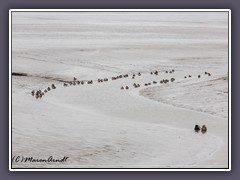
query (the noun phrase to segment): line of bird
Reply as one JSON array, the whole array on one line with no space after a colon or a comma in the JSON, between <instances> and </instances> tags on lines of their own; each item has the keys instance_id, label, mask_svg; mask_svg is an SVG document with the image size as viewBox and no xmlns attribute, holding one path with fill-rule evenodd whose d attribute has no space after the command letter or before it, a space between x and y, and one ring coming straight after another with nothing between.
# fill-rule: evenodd
<instances>
[{"instance_id":1,"label":"line of bird","mask_svg":"<svg viewBox=\"0 0 240 180\"><path fill-rule=\"evenodd\" d=\"M99 83L108 82L109 80L110 79L114 81L115 80L121 79L124 78L128 78L129 76L133 76L130 78L134 79L138 76L139 76L143 75L139 72L131 75L127 74L114 76L110 78L102 78L98 78L97 81ZM63 87L73 86L80 85L89 84L93 84L94 81L92 80L79 80L75 77L74 76L72 81L66 81L63 83ZM53 83L50 88L50 86L48 87L44 90L34 90L31 92L32 96L34 96L37 98L35 99L40 99L48 92L52 90L50 89L56 89L56 87ZM174 82L175 80L175 78L171 78L170 80L168 79L163 79L158 82L161 84L166 84L170 82ZM157 81L153 81L152 83L149 82L144 84L143 86L149 86L153 84L157 84L158 83ZM159 75L159 74L161 71L156 70L149 73L152 75ZM166 75L168 73L172 74L176 71L173 69L169 71L165 71ZM133 87L136 88L138 88L142 86L139 84L133 83ZM121 86L120 89L122 90L126 89L127 91L129 88L129 86ZM205 72L205 75L211 76L212 75L208 72ZM198 79L199 78L202 76L198 75ZM188 75L188 77L193 77L190 75ZM187 78L187 76L183 77L186 78Z\"/></svg>"},{"instance_id":2,"label":"line of bird","mask_svg":"<svg viewBox=\"0 0 240 180\"><path fill-rule=\"evenodd\" d=\"M32 90L31 92L32 96L36 98L37 99L41 99L47 92L51 91L52 88L53 90L57 88L56 87L53 83L52 85L47 87L46 89L42 91L43 90Z\"/></svg>"},{"instance_id":3,"label":"line of bird","mask_svg":"<svg viewBox=\"0 0 240 180\"><path fill-rule=\"evenodd\" d=\"M160 80L159 83L161 84L165 83L165 84L171 81L172 82L176 81L175 80L175 78L171 78L170 80L166 79ZM144 84L144 86L150 86L152 84L157 84L158 82L157 81L153 81L152 83L149 82ZM133 86L134 88L138 88L142 86L139 84L134 83ZM129 88L129 86L124 86L126 87L123 86L122 85L120 89L122 90L126 89L127 91Z\"/></svg>"},{"instance_id":4,"label":"line of bird","mask_svg":"<svg viewBox=\"0 0 240 180\"><path fill-rule=\"evenodd\" d=\"M205 75L211 76L211 73L207 72L205 72ZM184 76L184 78L188 78L187 77L191 78L193 76L189 75L188 76ZM198 78L201 78L201 75L198 75Z\"/></svg>"},{"instance_id":5,"label":"line of bird","mask_svg":"<svg viewBox=\"0 0 240 180\"><path fill-rule=\"evenodd\" d=\"M69 81L64 83L63 85L64 87L79 85L89 84L93 84L94 81L92 80L81 80L83 81L77 80L76 76L75 78L74 76L73 81ZM110 78L113 80L115 80L123 78L126 78L130 75L126 74L124 75L120 75L113 77ZM98 78L97 81L99 83L105 82L109 81L109 78Z\"/></svg>"},{"instance_id":6,"label":"line of bird","mask_svg":"<svg viewBox=\"0 0 240 180\"><path fill-rule=\"evenodd\" d=\"M152 75L158 75L160 71L155 70L155 71L149 73ZM169 71L165 71L166 75L168 73L170 73L170 74L175 72L175 70L173 69Z\"/></svg>"}]
</instances>

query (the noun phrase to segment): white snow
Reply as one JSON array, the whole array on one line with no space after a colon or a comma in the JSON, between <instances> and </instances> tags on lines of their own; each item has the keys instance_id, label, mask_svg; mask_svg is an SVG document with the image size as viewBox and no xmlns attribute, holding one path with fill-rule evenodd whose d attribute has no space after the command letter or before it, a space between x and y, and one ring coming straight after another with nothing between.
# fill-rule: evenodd
<instances>
[{"instance_id":1,"label":"white snow","mask_svg":"<svg viewBox=\"0 0 240 180\"><path fill-rule=\"evenodd\" d=\"M13 167L32 168L36 167L51 168L141 168L228 168L228 28L227 13L211 12L206 13L196 12L94 12L65 13L61 12L13 12L12 45L12 72L28 73L28 76L12 76L12 156L20 155L25 157L44 158L51 156L56 158L69 157L67 163L13 163ZM83 80L94 80L93 84L89 84L63 87L63 83L55 79L70 81L74 77ZM32 90L45 89L53 83L58 89L52 90L44 95L42 99L35 99L31 94ZM141 72L141 76L124 78L112 81L97 83L97 78L108 78L122 74L131 74ZM195 124L206 125L208 129L207 133L195 133L193 129ZM165 84L158 83L163 79L169 79L175 77L176 81ZM144 83L157 81L157 84L145 87ZM134 89L132 83L139 83L142 87ZM158 76L149 74L155 70L160 72ZM130 90L120 90L121 86L129 86ZM164 72L172 69L176 70L172 74ZM205 71L210 72L211 76L204 75ZM191 74L192 78L183 78ZM196 77L201 74L201 78Z\"/></svg>"}]
</instances>

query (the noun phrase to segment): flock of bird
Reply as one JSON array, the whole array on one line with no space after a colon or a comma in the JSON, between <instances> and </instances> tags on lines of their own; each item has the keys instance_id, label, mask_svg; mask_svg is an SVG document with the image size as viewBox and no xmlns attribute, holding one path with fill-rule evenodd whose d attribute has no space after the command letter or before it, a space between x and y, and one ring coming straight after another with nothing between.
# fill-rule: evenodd
<instances>
[{"instance_id":1,"label":"flock of bird","mask_svg":"<svg viewBox=\"0 0 240 180\"><path fill-rule=\"evenodd\" d=\"M110 78L104 78L98 78L96 82L99 83L108 82L109 80L110 79L113 81L124 78L127 78L131 76L132 79L134 79L138 76L142 76L141 72L139 72L131 75L127 74L114 76ZM79 80L75 77L74 76L72 81L66 81L63 83L63 87L73 86L80 85L89 84L93 84L94 81L92 80ZM37 99L40 99L48 92L57 88L56 87L53 83L52 85L43 90L34 90L30 93ZM170 82L174 82L176 80L173 77L169 79L162 79L159 81L157 81L147 82L142 85L143 86L148 86L160 83L161 84L166 84ZM155 71L150 72L150 75L154 75L158 76L160 72L160 71L155 70ZM142 86L138 83L134 83L132 84L133 88L138 88ZM121 86L120 89L123 90L125 89L126 90L130 89L130 86L128 85L124 86ZM172 74L176 71L173 69L169 71L165 71L166 74ZM212 75L208 72L205 72L205 75L211 76ZM190 78L193 76L189 75L188 76L184 76L184 78ZM202 75L198 75L198 78L202 77L200 76Z\"/></svg>"}]
</instances>

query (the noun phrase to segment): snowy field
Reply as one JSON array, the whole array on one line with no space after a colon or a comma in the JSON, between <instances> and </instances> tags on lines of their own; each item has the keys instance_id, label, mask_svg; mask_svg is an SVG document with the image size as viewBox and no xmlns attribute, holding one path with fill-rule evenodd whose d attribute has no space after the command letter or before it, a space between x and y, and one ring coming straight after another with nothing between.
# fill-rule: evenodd
<instances>
[{"instance_id":1,"label":"snowy field","mask_svg":"<svg viewBox=\"0 0 240 180\"><path fill-rule=\"evenodd\" d=\"M12 155L42 159L51 156L58 158L69 157L66 163L35 163L31 162L21 163L13 162L13 168L123 168L228 168L228 12L53 12L12 12L12 73L25 73L26 76L12 76ZM32 90L43 90L55 83L56 88L44 94L40 100L31 95ZM197 124L207 126L208 130L205 134L200 132L196 133L193 128ZM73 80L73 76L86 84L62 86L63 84ZM128 77L115 80L110 78L128 73ZM172 78L176 81L160 84L160 80ZM99 83L97 78L108 78L108 81ZM133 83L140 84L139 88L134 88ZM88 80L93 80L93 84L87 84ZM157 71L158 75L150 73ZM145 86L145 82L152 85ZM211 73L210 76L204 72ZM133 80L132 75L136 74Z\"/></svg>"}]
</instances>

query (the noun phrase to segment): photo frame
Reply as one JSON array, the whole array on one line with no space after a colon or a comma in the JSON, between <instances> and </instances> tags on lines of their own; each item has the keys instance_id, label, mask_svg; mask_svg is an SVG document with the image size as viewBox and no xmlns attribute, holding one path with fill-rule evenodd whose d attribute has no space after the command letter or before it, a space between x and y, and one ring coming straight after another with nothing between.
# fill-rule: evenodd
<instances>
[{"instance_id":1,"label":"photo frame","mask_svg":"<svg viewBox=\"0 0 240 180\"><path fill-rule=\"evenodd\" d=\"M84 12L139 12L163 12L161 13L168 12L228 12L228 37L227 35L228 41L228 68L229 76L228 92L231 92L231 38L231 11L222 9L211 9L206 10L202 9L198 10L194 9L195 10L187 9L178 10L168 9L157 9L153 10L141 9L138 10L134 9L121 9L117 10L105 9L98 10L94 9L76 10L63 10L59 9L59 10L54 9L54 10L49 9L45 10L44 9L40 10L35 10L41 12L47 11L48 12L77 12L75 11ZM194 171L198 170L202 170L206 171L211 170L230 170L231 168L230 164L231 164L231 136L231 113L229 110L228 119L228 158L228 168L208 168L203 166L203 168L173 168L175 167L168 168L164 167L158 168L123 168L108 168L60 168L59 170L67 170L65 171L71 170L69 171L78 170L76 171L83 170L101 170L99 171L106 170L117 170L124 171L128 170L141 171L167 171L171 170L180 171L185 170L189 171L194 170ZM29 9L27 10L10 10L9 21L10 22L9 26L9 30L11 30L10 36L9 49L12 49L9 53L10 60L12 60L12 51L13 47L12 45L12 41L15 37L12 36L12 12L35 12L36 11ZM10 129L9 129L10 143L9 151L10 157L9 164L12 165L13 158L18 161L23 161L23 156L15 155L11 156L12 152L12 138L11 140L12 134L12 120L9 125ZM12 89L11 85L12 85L12 75L21 76L25 76L24 72L19 74L12 71L12 64L9 70L9 78L11 81L9 82L10 88L8 89ZM26 168L20 169L16 168L12 169L10 165L10 170L49 170L57 170L59 168L44 168L46 167L40 168ZM228 93L228 110L231 109L231 93ZM42 76L41 78L56 80L52 77ZM12 109L12 105L11 102L9 108ZM11 95L9 101L12 102ZM12 113L9 113L10 117L12 117ZM142 92L143 94L149 92ZM51 157L54 159L52 156L48 156ZM62 81L62 79L59 80ZM154 80L153 83L154 85Z\"/></svg>"}]
</instances>

